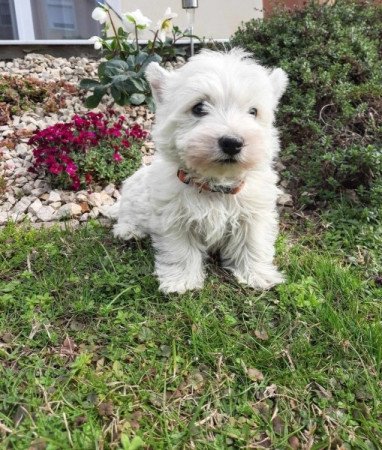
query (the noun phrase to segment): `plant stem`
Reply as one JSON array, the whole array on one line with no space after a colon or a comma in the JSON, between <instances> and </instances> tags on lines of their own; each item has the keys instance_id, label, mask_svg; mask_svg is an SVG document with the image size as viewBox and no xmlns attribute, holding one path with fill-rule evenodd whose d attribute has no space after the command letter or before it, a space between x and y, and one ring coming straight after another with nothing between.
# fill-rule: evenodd
<instances>
[{"instance_id":1,"label":"plant stem","mask_svg":"<svg viewBox=\"0 0 382 450\"><path fill-rule=\"evenodd\" d=\"M110 9L108 9L108 13L110 21L115 37L118 44L118 47L121 53L122 50L121 43L116 29L110 12Z\"/></svg>"},{"instance_id":2,"label":"plant stem","mask_svg":"<svg viewBox=\"0 0 382 450\"><path fill-rule=\"evenodd\" d=\"M159 30L157 30L154 35L154 37L152 45L151 52L149 53L153 54L155 50L155 44L158 36Z\"/></svg>"},{"instance_id":3,"label":"plant stem","mask_svg":"<svg viewBox=\"0 0 382 450\"><path fill-rule=\"evenodd\" d=\"M135 27L135 33L136 41L137 53L139 53L139 49L138 36L138 29L136 24Z\"/></svg>"}]
</instances>

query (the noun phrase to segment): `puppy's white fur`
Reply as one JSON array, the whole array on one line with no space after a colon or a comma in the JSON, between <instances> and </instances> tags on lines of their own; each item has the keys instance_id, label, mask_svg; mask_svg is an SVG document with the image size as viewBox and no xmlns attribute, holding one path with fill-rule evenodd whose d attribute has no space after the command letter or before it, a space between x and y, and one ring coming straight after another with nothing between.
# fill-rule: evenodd
<instances>
[{"instance_id":1,"label":"puppy's white fur","mask_svg":"<svg viewBox=\"0 0 382 450\"><path fill-rule=\"evenodd\" d=\"M282 277L273 264L275 239L278 227L276 204L278 192L276 185L277 177L272 167L272 162L279 149L277 133L273 125L276 106L287 85L287 76L281 69L269 70L257 64L243 51L237 49L227 53L204 51L190 59L188 63L176 71L168 72L155 63L149 65L146 72L157 105L156 120L153 135L157 150L153 163L140 169L124 182L120 204L110 213L118 218L113 234L124 239L141 238L150 234L155 250L155 272L158 277L161 290L168 293L202 288L205 276L203 261L209 251L219 250L223 266L231 271L239 281L255 288L265 289L283 281ZM177 177L177 172L181 167L195 180L219 186L235 186L241 181L245 181L242 190L235 195L199 190L196 185L182 183ZM238 136L244 140L244 146L233 165L222 163L223 153L217 141L223 136ZM197 118L192 112L193 105L203 102L206 115ZM258 109L256 118L249 113L252 107Z\"/></svg>"}]
</instances>

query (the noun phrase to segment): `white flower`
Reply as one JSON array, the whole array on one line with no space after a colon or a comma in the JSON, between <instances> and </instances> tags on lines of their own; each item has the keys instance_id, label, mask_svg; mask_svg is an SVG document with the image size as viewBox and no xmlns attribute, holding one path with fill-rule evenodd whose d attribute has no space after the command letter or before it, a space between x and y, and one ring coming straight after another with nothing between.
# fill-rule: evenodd
<instances>
[{"instance_id":1,"label":"white flower","mask_svg":"<svg viewBox=\"0 0 382 450\"><path fill-rule=\"evenodd\" d=\"M93 10L92 14L92 18L97 21L101 23L99 24L104 24L107 20L108 19L108 15L107 10L102 7L97 7Z\"/></svg>"},{"instance_id":2,"label":"white flower","mask_svg":"<svg viewBox=\"0 0 382 450\"><path fill-rule=\"evenodd\" d=\"M166 36L172 32L173 26L172 19L176 18L179 14L172 12L170 7L168 7L165 12L163 18L159 20L157 24L157 28L159 32L159 39L163 41L165 40Z\"/></svg>"},{"instance_id":3,"label":"white flower","mask_svg":"<svg viewBox=\"0 0 382 450\"><path fill-rule=\"evenodd\" d=\"M135 10L137 11L129 12L124 14L124 18L129 22L135 25L139 30L143 30L150 26L150 25L152 21L148 18L144 16L140 10L140 9Z\"/></svg>"},{"instance_id":4,"label":"white flower","mask_svg":"<svg viewBox=\"0 0 382 450\"><path fill-rule=\"evenodd\" d=\"M102 49L103 44L102 43L102 39L98 36L91 36L93 37L89 38L90 43L93 43L96 50L98 50Z\"/></svg>"}]
</instances>

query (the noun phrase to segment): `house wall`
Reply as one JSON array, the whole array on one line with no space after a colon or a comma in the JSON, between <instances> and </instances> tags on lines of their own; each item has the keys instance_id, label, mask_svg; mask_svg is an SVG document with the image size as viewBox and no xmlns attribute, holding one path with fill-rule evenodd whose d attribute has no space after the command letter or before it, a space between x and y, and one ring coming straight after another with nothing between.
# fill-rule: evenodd
<instances>
[{"instance_id":1,"label":"house wall","mask_svg":"<svg viewBox=\"0 0 382 450\"><path fill-rule=\"evenodd\" d=\"M199 6L195 11L195 20L194 33L200 37L219 39L227 39L235 32L242 21L247 21L253 18L259 18L263 17L262 8L262 0L199 0ZM182 9L182 0L121 0L121 13L128 12L140 9L144 15L148 17L153 21L152 26L155 27L156 23L163 15L168 6L179 15L173 22L183 30L187 28L188 24L186 11ZM153 34L142 34L141 38L149 38Z\"/></svg>"}]
</instances>

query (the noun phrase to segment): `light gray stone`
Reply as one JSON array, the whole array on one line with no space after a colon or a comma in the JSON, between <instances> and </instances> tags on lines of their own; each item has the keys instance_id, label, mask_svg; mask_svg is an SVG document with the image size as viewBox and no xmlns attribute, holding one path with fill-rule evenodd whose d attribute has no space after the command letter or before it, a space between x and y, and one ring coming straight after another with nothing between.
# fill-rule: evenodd
<instances>
[{"instance_id":1,"label":"light gray stone","mask_svg":"<svg viewBox=\"0 0 382 450\"><path fill-rule=\"evenodd\" d=\"M43 222L48 222L52 220L54 216L55 212L55 210L50 206L43 206L38 210L37 215L38 219Z\"/></svg>"},{"instance_id":2,"label":"light gray stone","mask_svg":"<svg viewBox=\"0 0 382 450\"><path fill-rule=\"evenodd\" d=\"M41 203L40 199L37 198L33 203L29 206L28 211L36 216L37 216L38 211L43 207L42 203Z\"/></svg>"},{"instance_id":3,"label":"light gray stone","mask_svg":"<svg viewBox=\"0 0 382 450\"><path fill-rule=\"evenodd\" d=\"M112 199L110 195L103 191L101 191L100 194L101 200L101 204L104 205L109 206L114 204L114 200Z\"/></svg>"},{"instance_id":4,"label":"light gray stone","mask_svg":"<svg viewBox=\"0 0 382 450\"><path fill-rule=\"evenodd\" d=\"M88 200L89 204L96 207L100 207L102 204L102 199L101 194L97 192L93 192L88 196Z\"/></svg>"},{"instance_id":5,"label":"light gray stone","mask_svg":"<svg viewBox=\"0 0 382 450\"><path fill-rule=\"evenodd\" d=\"M0 211L0 226L5 225L8 220L8 213L4 211Z\"/></svg>"},{"instance_id":6,"label":"light gray stone","mask_svg":"<svg viewBox=\"0 0 382 450\"><path fill-rule=\"evenodd\" d=\"M27 144L21 143L17 145L15 149L18 156L21 157L25 157L28 153L28 148Z\"/></svg>"},{"instance_id":7,"label":"light gray stone","mask_svg":"<svg viewBox=\"0 0 382 450\"><path fill-rule=\"evenodd\" d=\"M277 200L277 204L280 206L293 206L293 199L291 195L287 193L282 193L278 198Z\"/></svg>"},{"instance_id":8,"label":"light gray stone","mask_svg":"<svg viewBox=\"0 0 382 450\"><path fill-rule=\"evenodd\" d=\"M1 205L0 206L0 211L8 212L9 211L12 209L13 204L8 201L7 201Z\"/></svg>"},{"instance_id":9,"label":"light gray stone","mask_svg":"<svg viewBox=\"0 0 382 450\"><path fill-rule=\"evenodd\" d=\"M110 196L112 196L115 189L115 185L112 183L109 184L105 187L103 191Z\"/></svg>"},{"instance_id":10,"label":"light gray stone","mask_svg":"<svg viewBox=\"0 0 382 450\"><path fill-rule=\"evenodd\" d=\"M15 204L13 208L12 212L18 214L26 212L31 203L31 201L28 197L24 197Z\"/></svg>"},{"instance_id":11,"label":"light gray stone","mask_svg":"<svg viewBox=\"0 0 382 450\"><path fill-rule=\"evenodd\" d=\"M73 203L67 203L69 204L62 205L58 210L55 216L56 219L71 218L71 217L81 215L82 211L81 206L77 204Z\"/></svg>"},{"instance_id":12,"label":"light gray stone","mask_svg":"<svg viewBox=\"0 0 382 450\"><path fill-rule=\"evenodd\" d=\"M48 200L47 198L48 203L53 203L62 201L61 200L61 196L59 192L57 191L51 191L49 194Z\"/></svg>"},{"instance_id":13,"label":"light gray stone","mask_svg":"<svg viewBox=\"0 0 382 450\"><path fill-rule=\"evenodd\" d=\"M94 218L93 219L98 217L100 213L99 208L95 207L90 211L89 216L90 218Z\"/></svg>"}]
</instances>

